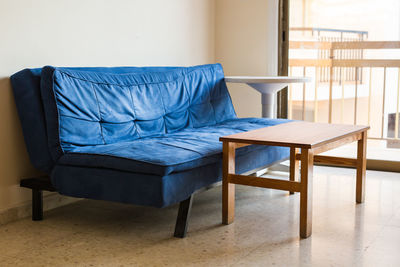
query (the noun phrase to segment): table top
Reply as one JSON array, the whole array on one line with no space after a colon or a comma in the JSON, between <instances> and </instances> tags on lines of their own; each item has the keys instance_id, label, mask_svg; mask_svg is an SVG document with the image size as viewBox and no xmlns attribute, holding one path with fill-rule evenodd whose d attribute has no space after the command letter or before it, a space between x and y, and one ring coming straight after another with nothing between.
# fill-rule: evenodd
<instances>
[{"instance_id":1,"label":"table top","mask_svg":"<svg viewBox=\"0 0 400 267\"><path fill-rule=\"evenodd\" d=\"M240 143L250 144L269 145L291 147L312 149L322 145L366 131L371 127L367 126L337 124L315 123L302 121L294 121L277 125L231 135L222 137L221 136L220 141L226 141Z\"/></svg>"},{"instance_id":2,"label":"table top","mask_svg":"<svg viewBox=\"0 0 400 267\"><path fill-rule=\"evenodd\" d=\"M280 76L226 76L225 79L226 82L237 83L290 83L301 83L310 82L312 78L306 77L300 77Z\"/></svg>"}]
</instances>

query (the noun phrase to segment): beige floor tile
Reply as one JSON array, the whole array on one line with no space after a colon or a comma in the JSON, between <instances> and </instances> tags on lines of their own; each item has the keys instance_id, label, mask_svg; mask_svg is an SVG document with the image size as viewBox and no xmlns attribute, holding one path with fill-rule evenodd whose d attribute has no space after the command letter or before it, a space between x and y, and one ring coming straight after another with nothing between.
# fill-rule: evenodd
<instances>
[{"instance_id":1,"label":"beige floor tile","mask_svg":"<svg viewBox=\"0 0 400 267\"><path fill-rule=\"evenodd\" d=\"M221 225L221 188L214 188L195 197L187 239L172 238L177 211L177 205L161 209L89 200L85 200L45 213L45 220L41 222L33 222L27 219L5 225L0 227L0 266L391 266L400 266L399 252L400 248L400 174L376 172L368 172L366 202L360 206L355 204L355 183L354 170L346 169L315 167L313 215L313 235L307 239L299 239L298 223L299 219L299 194L289 196L287 192L237 186L236 215L235 222L228 226Z\"/></svg>"},{"instance_id":2,"label":"beige floor tile","mask_svg":"<svg viewBox=\"0 0 400 267\"><path fill-rule=\"evenodd\" d=\"M74 231L69 231L47 227L43 222L37 222L33 223L32 221L25 219L27 220L22 220L12 223L0 227L0 249L1 253L0 260L4 257L20 255L30 251L42 248L42 247L53 243L61 239L74 234Z\"/></svg>"},{"instance_id":3,"label":"beige floor tile","mask_svg":"<svg viewBox=\"0 0 400 267\"><path fill-rule=\"evenodd\" d=\"M396 267L400 266L400 227L389 226L385 226L371 245L365 248L363 257L360 260L364 266L391 266Z\"/></svg>"}]
</instances>

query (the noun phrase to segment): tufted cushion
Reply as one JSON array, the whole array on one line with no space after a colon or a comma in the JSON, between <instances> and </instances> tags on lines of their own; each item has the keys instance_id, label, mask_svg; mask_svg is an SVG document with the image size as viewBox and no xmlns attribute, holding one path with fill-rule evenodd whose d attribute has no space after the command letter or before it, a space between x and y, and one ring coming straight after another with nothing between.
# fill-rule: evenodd
<instances>
[{"instance_id":1,"label":"tufted cushion","mask_svg":"<svg viewBox=\"0 0 400 267\"><path fill-rule=\"evenodd\" d=\"M64 68L45 67L42 74L41 89L49 139L49 147L55 161L66 152L73 150L77 147L103 145L131 141L141 138L162 135L179 131L185 128L193 128L214 125L228 119L236 118L229 94L223 79L224 75L220 64L193 67L168 69L161 71L152 71L137 73L114 74Z\"/></svg>"},{"instance_id":2,"label":"tufted cushion","mask_svg":"<svg viewBox=\"0 0 400 267\"><path fill-rule=\"evenodd\" d=\"M14 96L19 116L28 153L32 164L38 169L47 173L50 173L55 163L49 150L48 144L47 127L44 114L40 88L41 82L42 68L25 69L14 74L9 78L13 88ZM171 71L183 68L181 67L75 67L71 68L62 68L64 69L86 71L101 73L120 74L154 72Z\"/></svg>"},{"instance_id":3,"label":"tufted cushion","mask_svg":"<svg viewBox=\"0 0 400 267\"><path fill-rule=\"evenodd\" d=\"M48 143L47 128L44 115L43 106L40 87L41 83L42 68L26 69L13 74L10 79L13 89L14 96L19 116L28 153L32 164L38 169L46 173L50 173L55 164L48 147ZM64 69L86 71L101 73L119 74L170 71L179 69L183 67L74 67L72 68L62 68Z\"/></svg>"}]
</instances>

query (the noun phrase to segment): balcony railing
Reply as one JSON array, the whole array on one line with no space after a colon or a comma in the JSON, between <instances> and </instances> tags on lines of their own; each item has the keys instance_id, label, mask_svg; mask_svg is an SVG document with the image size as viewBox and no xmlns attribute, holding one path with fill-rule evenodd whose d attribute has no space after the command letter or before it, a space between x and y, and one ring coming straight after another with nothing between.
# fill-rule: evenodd
<instances>
[{"instance_id":1,"label":"balcony railing","mask_svg":"<svg viewBox=\"0 0 400 267\"><path fill-rule=\"evenodd\" d=\"M328 28L308 27L292 27L290 30L292 39L299 39L303 41L307 40L310 41L315 41L328 43L337 42L356 42L365 41L368 36L368 31L349 30ZM354 69L348 68L344 70L334 68L332 78L336 82L353 82L356 78L360 81L362 81L362 72L356 75ZM355 49L351 49L349 50L334 50L334 57L337 59L363 59L363 50ZM318 74L315 78L322 83L329 82L329 67L320 67ZM331 55L329 48L320 47L322 48L318 50L317 59L329 59ZM343 70L345 73L341 74Z\"/></svg>"},{"instance_id":2,"label":"balcony railing","mask_svg":"<svg viewBox=\"0 0 400 267\"><path fill-rule=\"evenodd\" d=\"M299 75L315 77L314 84L303 84L300 88L292 85L289 89L289 118L318 121L325 121L329 123L334 123L338 122L367 124L371 125L370 139L376 139L394 141L399 142L400 75L400 59L392 59L400 54L400 41L354 41L350 42L344 41L291 41L289 46L290 52L289 69L290 75ZM307 107L313 102L312 114L311 119ZM319 115L320 109L325 109L325 117ZM358 55L354 57L347 57L342 55ZM353 103L349 108L349 101ZM387 58L383 57L389 52ZM321 54L327 55L321 58ZM368 52L371 57L367 58Z\"/></svg>"},{"instance_id":3,"label":"balcony railing","mask_svg":"<svg viewBox=\"0 0 400 267\"><path fill-rule=\"evenodd\" d=\"M330 28L310 27L291 27L290 29L291 33L296 32L300 32L303 34L309 33L312 35L310 36L334 38L335 40L343 42L343 41L347 41L350 39L355 41L356 40L362 41L365 40L368 36L368 32L366 31L353 30L335 29ZM325 36L328 35L330 36Z\"/></svg>"}]
</instances>

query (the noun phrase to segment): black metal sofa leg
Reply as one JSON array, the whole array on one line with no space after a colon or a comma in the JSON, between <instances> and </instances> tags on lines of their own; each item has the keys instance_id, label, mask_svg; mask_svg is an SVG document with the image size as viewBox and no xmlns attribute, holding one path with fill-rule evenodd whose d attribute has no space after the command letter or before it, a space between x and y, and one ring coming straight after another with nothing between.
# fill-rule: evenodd
<instances>
[{"instance_id":1,"label":"black metal sofa leg","mask_svg":"<svg viewBox=\"0 0 400 267\"><path fill-rule=\"evenodd\" d=\"M185 200L180 202L178 214L175 228L174 237L183 238L185 237L187 232L188 222L190 216L193 198L193 193L189 198Z\"/></svg>"},{"instance_id":2,"label":"black metal sofa leg","mask_svg":"<svg viewBox=\"0 0 400 267\"><path fill-rule=\"evenodd\" d=\"M43 195L42 190L34 189L32 189L32 220L34 221L38 221L43 220Z\"/></svg>"}]
</instances>

